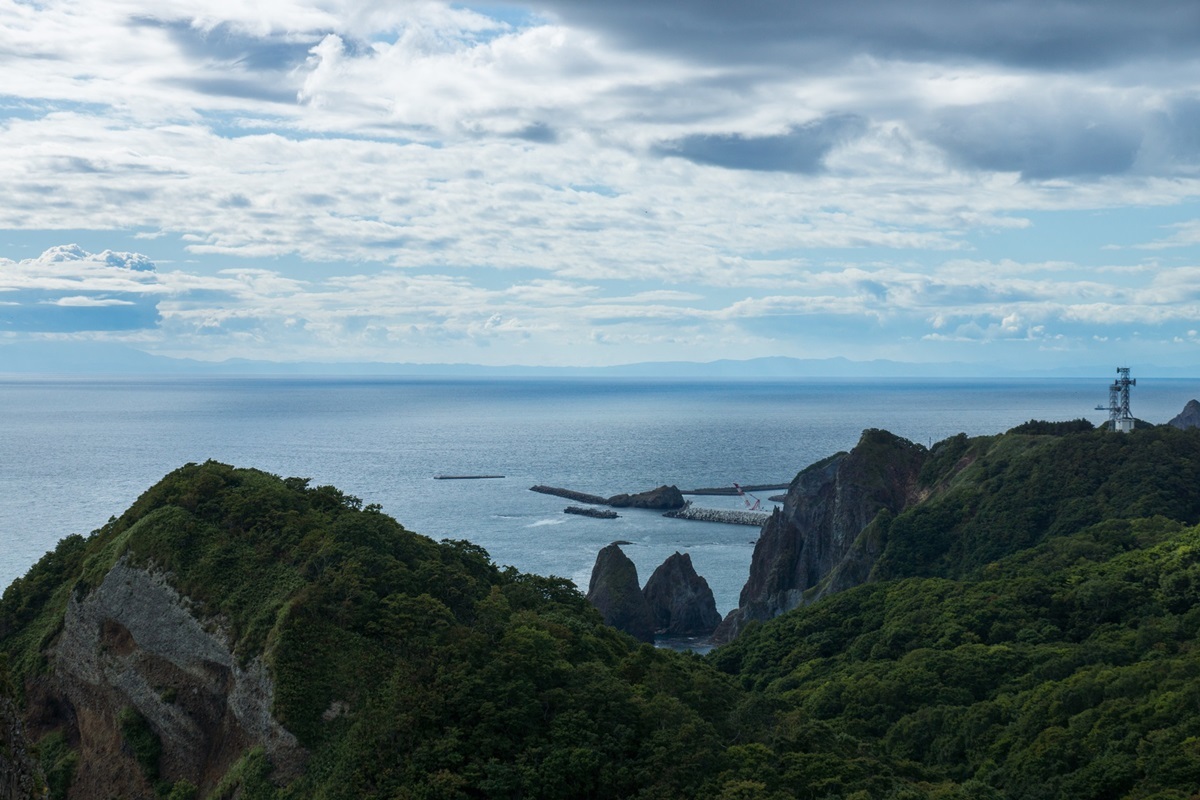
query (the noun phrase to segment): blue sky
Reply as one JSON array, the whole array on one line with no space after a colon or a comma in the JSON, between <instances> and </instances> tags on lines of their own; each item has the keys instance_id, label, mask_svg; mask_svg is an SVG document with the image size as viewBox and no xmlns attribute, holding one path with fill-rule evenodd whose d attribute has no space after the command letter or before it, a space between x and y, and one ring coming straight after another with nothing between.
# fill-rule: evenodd
<instances>
[{"instance_id":1,"label":"blue sky","mask_svg":"<svg viewBox=\"0 0 1200 800\"><path fill-rule=\"evenodd\" d=\"M1126 363L1200 368L1200 5L1189 2L843 2L623 0L472 4L282 0L247 5L197 0L0 0L0 342L120 342L154 354L213 360L464 362L487 364L588 365L766 356L971 362L1035 368Z\"/></svg>"}]
</instances>

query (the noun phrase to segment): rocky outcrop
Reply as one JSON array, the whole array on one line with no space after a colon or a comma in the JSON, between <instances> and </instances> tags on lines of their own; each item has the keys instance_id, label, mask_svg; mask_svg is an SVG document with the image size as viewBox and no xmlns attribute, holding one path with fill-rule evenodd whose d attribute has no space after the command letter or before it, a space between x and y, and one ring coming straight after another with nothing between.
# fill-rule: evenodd
<instances>
[{"instance_id":1,"label":"rocky outcrop","mask_svg":"<svg viewBox=\"0 0 1200 800\"><path fill-rule=\"evenodd\" d=\"M676 552L654 571L642 592L648 606L656 632L661 635L676 636L706 636L712 633L721 620L717 611L713 594L707 582L695 572L689 555Z\"/></svg>"},{"instance_id":2,"label":"rocky outcrop","mask_svg":"<svg viewBox=\"0 0 1200 800\"><path fill-rule=\"evenodd\" d=\"M153 785L123 743L122 731L131 716L162 743L157 778L170 782L186 780L198 787L202 797L250 747L263 747L281 782L299 775L306 755L296 739L271 716L274 687L264 662L256 657L245 663L235 658L216 623L202 624L163 574L133 567L121 558L92 592L70 598L60 637L51 654L54 677L37 689L41 706L55 705L80 754L70 797L123 796L134 798L156 797Z\"/></svg>"},{"instance_id":3,"label":"rocky outcrop","mask_svg":"<svg viewBox=\"0 0 1200 800\"><path fill-rule=\"evenodd\" d=\"M681 492L676 485L663 485L654 489L636 494L619 494L607 499L607 505L619 508L633 508L659 510L669 510L681 508L686 504Z\"/></svg>"},{"instance_id":4,"label":"rocky outcrop","mask_svg":"<svg viewBox=\"0 0 1200 800\"><path fill-rule=\"evenodd\" d=\"M769 619L828 594L866 581L883 544L874 540L868 526L882 510L898 513L917 499L917 478L927 453L926 449L883 430L866 430L853 450L827 458L803 470L792 482L781 509L777 509L765 523L753 554L749 578L741 593L738 608L729 613L713 637L717 642L730 641L748 621Z\"/></svg>"},{"instance_id":5,"label":"rocky outcrop","mask_svg":"<svg viewBox=\"0 0 1200 800\"><path fill-rule=\"evenodd\" d=\"M0 800L33 800L45 797L45 783L27 737L15 699L2 663L0 663Z\"/></svg>"},{"instance_id":6,"label":"rocky outcrop","mask_svg":"<svg viewBox=\"0 0 1200 800\"><path fill-rule=\"evenodd\" d=\"M1200 427L1200 401L1193 399L1188 401L1183 410L1177 416L1170 420L1168 424L1177 428L1184 429L1196 427Z\"/></svg>"},{"instance_id":7,"label":"rocky outcrop","mask_svg":"<svg viewBox=\"0 0 1200 800\"><path fill-rule=\"evenodd\" d=\"M627 633L642 641L653 642L655 629L648 606L639 585L636 567L616 544L610 544L599 552L590 578L587 598L601 613L606 623Z\"/></svg>"}]
</instances>

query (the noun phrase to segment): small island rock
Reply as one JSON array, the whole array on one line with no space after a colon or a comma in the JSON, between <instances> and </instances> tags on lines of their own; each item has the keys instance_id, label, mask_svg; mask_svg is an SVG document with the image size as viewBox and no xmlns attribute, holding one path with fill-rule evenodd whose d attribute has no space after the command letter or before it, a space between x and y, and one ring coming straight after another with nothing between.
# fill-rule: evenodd
<instances>
[{"instance_id":1,"label":"small island rock","mask_svg":"<svg viewBox=\"0 0 1200 800\"><path fill-rule=\"evenodd\" d=\"M636 567L616 544L610 544L599 551L592 573L586 598L600 611L606 623L633 636L641 641L652 642L654 638L654 626L650 611L639 585Z\"/></svg>"},{"instance_id":2,"label":"small island rock","mask_svg":"<svg viewBox=\"0 0 1200 800\"><path fill-rule=\"evenodd\" d=\"M705 636L711 634L722 620L717 611L713 594L705 579L696 573L689 555L676 552L657 568L648 581L643 591L657 632L671 636Z\"/></svg>"}]
</instances>

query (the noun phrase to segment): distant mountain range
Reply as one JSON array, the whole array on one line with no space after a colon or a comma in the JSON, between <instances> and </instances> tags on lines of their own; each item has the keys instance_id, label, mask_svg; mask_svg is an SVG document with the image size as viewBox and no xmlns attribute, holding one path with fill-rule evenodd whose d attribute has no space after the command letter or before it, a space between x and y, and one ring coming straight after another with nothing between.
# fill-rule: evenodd
<instances>
[{"instance_id":1,"label":"distant mountain range","mask_svg":"<svg viewBox=\"0 0 1200 800\"><path fill-rule=\"evenodd\" d=\"M645 362L599 367L566 367L556 366L398 363L390 362L282 362L239 359L211 362L153 355L125 345L89 342L26 342L0 346L0 374L82 375L233 376L324 376L554 378L578 377L752 380L756 379L861 378L1097 377L1112 373L1116 364L1080 364L1054 369L1021 369L969 362L905 362L886 360L855 361L846 358L804 359L775 356L738 360ZM1200 376L1200 367L1170 367L1136 364L1136 374L1147 377L1188 378Z\"/></svg>"}]
</instances>

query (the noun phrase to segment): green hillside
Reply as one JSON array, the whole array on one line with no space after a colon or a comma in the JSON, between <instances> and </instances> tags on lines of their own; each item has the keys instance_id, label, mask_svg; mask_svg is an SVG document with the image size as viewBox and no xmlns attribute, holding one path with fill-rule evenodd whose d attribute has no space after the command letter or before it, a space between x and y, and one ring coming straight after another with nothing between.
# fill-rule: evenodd
<instances>
[{"instance_id":1,"label":"green hillside","mask_svg":"<svg viewBox=\"0 0 1200 800\"><path fill-rule=\"evenodd\" d=\"M278 686L273 714L313 753L305 777L278 791L265 779L270 770L261 753L250 752L213 796L292 797L567 797L698 796L723 741L736 737L730 715L740 696L730 680L695 659L643 647L607 626L569 582L497 569L482 550L466 542L436 542L406 531L392 519L335 490L209 462L175 471L141 497L128 512L87 539L70 537L5 592L0 607L0 646L21 677L31 678L47 667L43 652L57 634L69 594L85 595L121 557L171 573L173 584L194 601L199 616L223 619L241 657L265 654Z\"/></svg>"},{"instance_id":2,"label":"green hillside","mask_svg":"<svg viewBox=\"0 0 1200 800\"><path fill-rule=\"evenodd\" d=\"M69 716L46 711L55 680L52 655L69 605L91 594L119 562L167 574L199 618L217 622L243 663L261 656L275 680L274 715L310 754L301 776L281 779L261 749L250 749L220 778L169 774L171 741L129 712L115 732L160 796L232 798L1024 798L1191 798L1200 783L1200 432L1149 428L1124 436L1070 426L1034 426L993 437L955 437L932 447L920 479L924 501L871 523L882 549L872 582L750 628L707 658L653 649L609 628L569 582L497 568L481 549L464 541L433 542L338 490L214 463L185 466L146 492L125 514L88 537L68 537L0 598L0 648L55 796L65 796L86 767Z\"/></svg>"}]
</instances>

